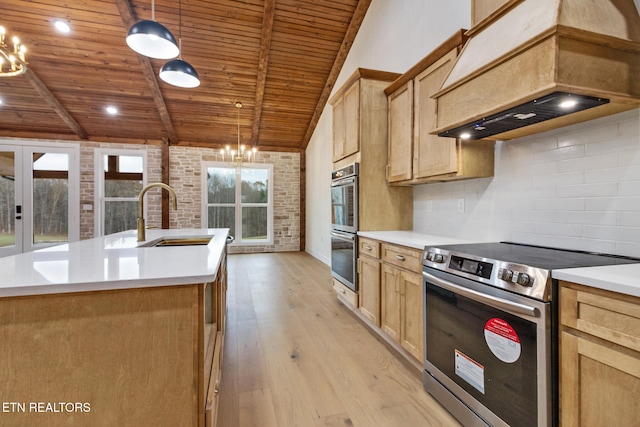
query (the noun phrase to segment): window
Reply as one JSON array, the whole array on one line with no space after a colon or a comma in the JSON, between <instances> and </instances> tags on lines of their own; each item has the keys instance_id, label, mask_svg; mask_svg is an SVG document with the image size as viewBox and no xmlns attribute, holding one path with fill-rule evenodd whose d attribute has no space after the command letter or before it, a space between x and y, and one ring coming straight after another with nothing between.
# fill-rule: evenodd
<instances>
[{"instance_id":1,"label":"window","mask_svg":"<svg viewBox=\"0 0 640 427\"><path fill-rule=\"evenodd\" d=\"M273 171L273 165L254 165L239 167L233 167L220 163L203 163L203 217L207 222L203 225L208 228L229 228L237 244L271 244L273 240L273 205L272 201Z\"/></svg>"},{"instance_id":2,"label":"window","mask_svg":"<svg viewBox=\"0 0 640 427\"><path fill-rule=\"evenodd\" d=\"M146 152L132 151L96 150L96 157L96 213L96 235L106 235L126 230L136 229L138 212L138 196L145 183L144 173L146 160Z\"/></svg>"}]
</instances>

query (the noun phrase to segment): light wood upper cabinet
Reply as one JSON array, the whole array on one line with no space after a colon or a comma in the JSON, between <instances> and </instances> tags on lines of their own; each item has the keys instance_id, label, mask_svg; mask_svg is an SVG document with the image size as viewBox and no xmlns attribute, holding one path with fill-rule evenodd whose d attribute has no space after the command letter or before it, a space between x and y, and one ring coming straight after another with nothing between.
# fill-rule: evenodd
<instances>
[{"instance_id":1,"label":"light wood upper cabinet","mask_svg":"<svg viewBox=\"0 0 640 427\"><path fill-rule=\"evenodd\" d=\"M334 99L333 108L333 162L337 161L343 158L358 152L360 148L360 134L359 130L360 108L359 94L360 88L360 82L356 81L341 95Z\"/></svg>"},{"instance_id":2,"label":"light wood upper cabinet","mask_svg":"<svg viewBox=\"0 0 640 427\"><path fill-rule=\"evenodd\" d=\"M413 225L413 192L411 188L390 187L387 182L384 171L387 164L387 97L384 90L391 82L398 78L401 74L358 68L329 101L333 108L333 150L334 170L355 162L359 163L358 213L359 231L384 230L410 230Z\"/></svg>"},{"instance_id":3,"label":"light wood upper cabinet","mask_svg":"<svg viewBox=\"0 0 640 427\"><path fill-rule=\"evenodd\" d=\"M389 143L387 173L387 181L392 182L404 181L412 179L413 147L413 82L411 79L388 97L389 118L388 125L388 137Z\"/></svg>"},{"instance_id":4,"label":"light wood upper cabinet","mask_svg":"<svg viewBox=\"0 0 640 427\"><path fill-rule=\"evenodd\" d=\"M472 25L476 25L486 18L500 10L505 4L513 2L517 0L472 0L471 7Z\"/></svg>"},{"instance_id":5,"label":"light wood upper cabinet","mask_svg":"<svg viewBox=\"0 0 640 427\"><path fill-rule=\"evenodd\" d=\"M560 292L560 419L562 427L631 426L640 423L640 344L640 298L633 297L572 284L561 281Z\"/></svg>"},{"instance_id":6,"label":"light wood upper cabinet","mask_svg":"<svg viewBox=\"0 0 640 427\"><path fill-rule=\"evenodd\" d=\"M432 134L437 124L437 101L430 97L439 90L453 66L458 54L466 39L461 30L427 56L385 89L388 99L389 110L388 117L388 152L387 179L389 183L403 185L493 176L494 142L480 141L467 142L452 138L443 138Z\"/></svg>"}]
</instances>

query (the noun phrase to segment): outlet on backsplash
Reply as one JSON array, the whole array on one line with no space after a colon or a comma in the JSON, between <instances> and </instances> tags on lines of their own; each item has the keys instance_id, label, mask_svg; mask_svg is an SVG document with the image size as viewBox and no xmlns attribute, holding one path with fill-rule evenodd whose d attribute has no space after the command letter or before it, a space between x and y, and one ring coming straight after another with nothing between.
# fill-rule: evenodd
<instances>
[{"instance_id":1,"label":"outlet on backsplash","mask_svg":"<svg viewBox=\"0 0 640 427\"><path fill-rule=\"evenodd\" d=\"M457 202L457 207L458 213L464 213L465 209L465 199L463 198L459 198Z\"/></svg>"}]
</instances>

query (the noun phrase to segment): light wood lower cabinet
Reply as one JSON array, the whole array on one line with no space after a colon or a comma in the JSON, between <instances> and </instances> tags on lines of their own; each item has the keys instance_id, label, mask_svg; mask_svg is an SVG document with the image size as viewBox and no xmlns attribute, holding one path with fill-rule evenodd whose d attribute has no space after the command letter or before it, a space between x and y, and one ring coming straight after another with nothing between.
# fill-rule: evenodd
<instances>
[{"instance_id":1,"label":"light wood lower cabinet","mask_svg":"<svg viewBox=\"0 0 640 427\"><path fill-rule=\"evenodd\" d=\"M422 281L420 262L421 256L421 251L409 248L387 244L383 244L381 287L382 291L381 306L381 329L401 345L412 356L419 361L423 360L424 353Z\"/></svg>"},{"instance_id":2,"label":"light wood lower cabinet","mask_svg":"<svg viewBox=\"0 0 640 427\"><path fill-rule=\"evenodd\" d=\"M215 425L224 333L226 278L224 259L218 275L212 282L165 286L0 298L0 394L6 402L21 402L26 410L0 413L0 426L45 426L52 427L76 425L101 427L178 426L198 427Z\"/></svg>"},{"instance_id":3,"label":"light wood lower cabinet","mask_svg":"<svg viewBox=\"0 0 640 427\"><path fill-rule=\"evenodd\" d=\"M358 270L359 276L359 300L360 304L359 309L362 314L378 327L380 326L381 281L381 266L379 250L381 244L374 240L363 238L359 238L359 246Z\"/></svg>"},{"instance_id":4,"label":"light wood lower cabinet","mask_svg":"<svg viewBox=\"0 0 640 427\"><path fill-rule=\"evenodd\" d=\"M640 328L640 298L633 297L563 282L560 288L560 318L561 322L560 345L560 417L562 427L640 426Z\"/></svg>"}]
</instances>

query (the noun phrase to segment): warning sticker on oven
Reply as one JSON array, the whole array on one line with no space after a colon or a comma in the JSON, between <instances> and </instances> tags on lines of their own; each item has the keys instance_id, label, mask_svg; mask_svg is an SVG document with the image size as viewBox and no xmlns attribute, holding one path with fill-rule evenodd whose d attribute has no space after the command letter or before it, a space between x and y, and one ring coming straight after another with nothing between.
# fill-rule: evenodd
<instances>
[{"instance_id":1,"label":"warning sticker on oven","mask_svg":"<svg viewBox=\"0 0 640 427\"><path fill-rule=\"evenodd\" d=\"M483 366L455 348L455 373L464 380L479 391L484 394L485 390L484 383L484 366Z\"/></svg>"},{"instance_id":2,"label":"warning sticker on oven","mask_svg":"<svg viewBox=\"0 0 640 427\"><path fill-rule=\"evenodd\" d=\"M515 330L504 320L497 318L492 318L485 324L484 331L485 340L489 348L498 359L506 363L512 363L518 360L521 353L521 346L519 338Z\"/></svg>"}]
</instances>

